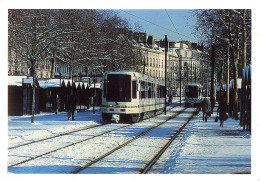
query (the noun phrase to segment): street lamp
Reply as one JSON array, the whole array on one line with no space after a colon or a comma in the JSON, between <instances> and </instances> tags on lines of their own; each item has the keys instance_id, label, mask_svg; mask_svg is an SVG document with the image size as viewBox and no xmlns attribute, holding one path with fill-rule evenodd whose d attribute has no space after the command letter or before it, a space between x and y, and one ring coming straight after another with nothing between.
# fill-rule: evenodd
<instances>
[{"instance_id":1,"label":"street lamp","mask_svg":"<svg viewBox=\"0 0 260 181\"><path fill-rule=\"evenodd\" d=\"M167 35L165 35L165 85L164 89L165 103L164 112L166 116L166 104L167 100L166 98L167 92L166 94L166 89L167 83L166 85L167 77L167 59L168 45Z\"/></svg>"},{"instance_id":2,"label":"street lamp","mask_svg":"<svg viewBox=\"0 0 260 181\"><path fill-rule=\"evenodd\" d=\"M180 108L182 103L181 102L181 97L182 97L181 93L181 89L182 85L181 86L182 76L182 71L181 73L182 65L182 57L181 53L180 53L176 50L175 49L177 56L178 54L179 60L179 83L180 89L179 87L180 91L179 89L180 99Z\"/></svg>"}]
</instances>

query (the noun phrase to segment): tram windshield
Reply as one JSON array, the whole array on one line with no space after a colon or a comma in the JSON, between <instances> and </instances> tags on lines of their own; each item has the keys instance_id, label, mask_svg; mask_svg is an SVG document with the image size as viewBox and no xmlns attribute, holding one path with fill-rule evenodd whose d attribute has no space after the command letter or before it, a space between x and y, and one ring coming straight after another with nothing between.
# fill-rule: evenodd
<instances>
[{"instance_id":1,"label":"tram windshield","mask_svg":"<svg viewBox=\"0 0 260 181\"><path fill-rule=\"evenodd\" d=\"M106 99L107 101L120 102L130 102L131 100L131 75L113 74L109 74L107 77L107 95Z\"/></svg>"},{"instance_id":2,"label":"tram windshield","mask_svg":"<svg viewBox=\"0 0 260 181\"><path fill-rule=\"evenodd\" d=\"M186 97L189 98L198 98L198 86L187 86L186 89Z\"/></svg>"}]
</instances>

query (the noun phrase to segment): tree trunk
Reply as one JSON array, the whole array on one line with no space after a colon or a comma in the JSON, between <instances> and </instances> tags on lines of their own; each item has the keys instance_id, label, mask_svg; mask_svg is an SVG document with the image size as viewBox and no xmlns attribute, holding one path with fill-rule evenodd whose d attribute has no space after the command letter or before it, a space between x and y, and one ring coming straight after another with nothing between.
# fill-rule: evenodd
<instances>
[{"instance_id":1,"label":"tree trunk","mask_svg":"<svg viewBox=\"0 0 260 181\"><path fill-rule=\"evenodd\" d=\"M55 71L56 59L56 54L57 54L56 50L54 50L53 55L53 59L51 63L52 63L51 72L51 78L54 78Z\"/></svg>"},{"instance_id":2,"label":"tree trunk","mask_svg":"<svg viewBox=\"0 0 260 181\"><path fill-rule=\"evenodd\" d=\"M233 110L234 114L234 119L238 120L238 90L237 86L238 72L237 66L239 57L239 51L237 51L237 55L236 56L234 51L234 55L233 65L234 79L234 98L233 103L234 101L233 105L234 104Z\"/></svg>"},{"instance_id":3,"label":"tree trunk","mask_svg":"<svg viewBox=\"0 0 260 181\"><path fill-rule=\"evenodd\" d=\"M214 84L215 80L214 82L215 73L214 75L215 67L215 46L216 45L212 44L212 50L211 61L212 65L211 70L211 86L210 95L211 109L212 113L215 106L215 103L214 90L215 85Z\"/></svg>"},{"instance_id":4,"label":"tree trunk","mask_svg":"<svg viewBox=\"0 0 260 181\"><path fill-rule=\"evenodd\" d=\"M32 68L33 74L32 73L33 77L33 83L32 87L33 91L32 98L32 110L31 123L34 123L34 119L35 109L35 84L36 86L35 82L36 76L35 70L35 66L33 62ZM31 61L34 62L35 62L35 60Z\"/></svg>"},{"instance_id":5,"label":"tree trunk","mask_svg":"<svg viewBox=\"0 0 260 181\"><path fill-rule=\"evenodd\" d=\"M228 112L230 113L229 98L229 81L230 83L229 76L230 76L229 73L230 69L229 71L229 61L230 63L229 58L230 46L228 42L227 53L227 71L226 80L227 88L226 97Z\"/></svg>"},{"instance_id":6,"label":"tree trunk","mask_svg":"<svg viewBox=\"0 0 260 181\"><path fill-rule=\"evenodd\" d=\"M246 57L247 49L246 51L247 46L246 37L246 35L247 37L245 20L246 16L246 11L248 10L243 10L242 23L242 43L243 47L242 58L242 67L241 72L242 70L241 74L243 78L243 69L247 68L246 67ZM245 106L243 103L241 104L240 117L240 125L243 126L245 118ZM244 97L244 88L242 88L241 91L241 102L244 102L245 102Z\"/></svg>"}]
</instances>

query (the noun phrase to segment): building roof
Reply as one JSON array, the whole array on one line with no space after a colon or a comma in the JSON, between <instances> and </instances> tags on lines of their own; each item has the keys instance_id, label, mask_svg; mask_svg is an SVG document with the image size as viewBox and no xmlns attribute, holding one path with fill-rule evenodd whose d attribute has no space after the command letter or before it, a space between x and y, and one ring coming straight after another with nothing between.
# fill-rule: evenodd
<instances>
[{"instance_id":1,"label":"building roof","mask_svg":"<svg viewBox=\"0 0 260 181\"><path fill-rule=\"evenodd\" d=\"M11 86L22 86L23 78L26 78L26 76L8 76L8 85Z\"/></svg>"}]
</instances>

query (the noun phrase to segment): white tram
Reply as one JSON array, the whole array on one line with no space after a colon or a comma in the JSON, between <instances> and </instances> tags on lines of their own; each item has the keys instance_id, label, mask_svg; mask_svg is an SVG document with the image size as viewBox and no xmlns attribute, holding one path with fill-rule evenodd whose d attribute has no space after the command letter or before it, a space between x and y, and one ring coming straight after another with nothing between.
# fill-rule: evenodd
<instances>
[{"instance_id":1,"label":"white tram","mask_svg":"<svg viewBox=\"0 0 260 181\"><path fill-rule=\"evenodd\" d=\"M142 119L146 113L150 113L154 114L158 111L164 108L165 95L164 90L164 81L157 79L151 77L143 74L131 71L120 71L118 72L105 72L104 75L102 85L102 104L101 108L102 112L102 119L107 121L112 120L117 122L120 121L130 121L137 122Z\"/></svg>"},{"instance_id":2,"label":"white tram","mask_svg":"<svg viewBox=\"0 0 260 181\"><path fill-rule=\"evenodd\" d=\"M202 100L202 86L199 84L186 84L185 87L185 107L194 106L199 106Z\"/></svg>"}]
</instances>

